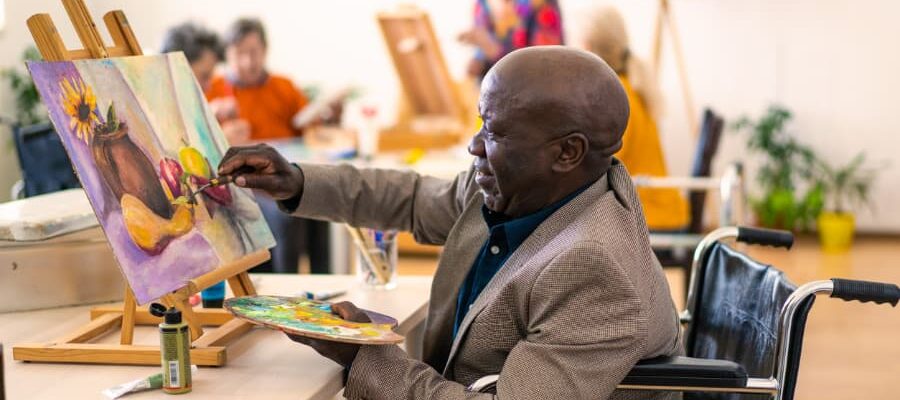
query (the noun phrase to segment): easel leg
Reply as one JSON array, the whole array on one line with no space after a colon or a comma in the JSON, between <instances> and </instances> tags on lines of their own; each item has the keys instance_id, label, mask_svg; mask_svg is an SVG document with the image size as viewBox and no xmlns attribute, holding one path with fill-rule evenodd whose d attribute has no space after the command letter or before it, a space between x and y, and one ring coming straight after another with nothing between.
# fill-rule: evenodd
<instances>
[{"instance_id":1,"label":"easel leg","mask_svg":"<svg viewBox=\"0 0 900 400\"><path fill-rule=\"evenodd\" d=\"M256 292L247 272L243 272L229 278L228 277L228 282L235 297L248 296L256 295Z\"/></svg>"},{"instance_id":2,"label":"easel leg","mask_svg":"<svg viewBox=\"0 0 900 400\"><path fill-rule=\"evenodd\" d=\"M136 302L130 286L126 285L124 299L122 325L121 329L120 344L129 345L133 343L133 335L135 324Z\"/></svg>"},{"instance_id":3,"label":"easel leg","mask_svg":"<svg viewBox=\"0 0 900 400\"><path fill-rule=\"evenodd\" d=\"M182 313L183 320L188 324L191 334L191 341L194 341L203 335L203 330L198 317L194 312L193 308L190 304L188 298L183 298L179 299L171 295L167 296L167 302L168 302Z\"/></svg>"}]
</instances>

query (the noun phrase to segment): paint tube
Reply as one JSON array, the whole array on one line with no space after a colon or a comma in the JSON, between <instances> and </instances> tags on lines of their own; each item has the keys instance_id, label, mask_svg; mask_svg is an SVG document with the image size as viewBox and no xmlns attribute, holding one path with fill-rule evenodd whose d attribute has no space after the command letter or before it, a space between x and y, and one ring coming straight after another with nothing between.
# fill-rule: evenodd
<instances>
[{"instance_id":1,"label":"paint tube","mask_svg":"<svg viewBox=\"0 0 900 400\"><path fill-rule=\"evenodd\" d=\"M158 373L151 376L129 382L110 388L103 390L102 394L111 400L119 398L127 394L149 390L160 389L163 385L163 373ZM196 365L192 365L191 368L192 374L196 374L198 369Z\"/></svg>"}]
</instances>

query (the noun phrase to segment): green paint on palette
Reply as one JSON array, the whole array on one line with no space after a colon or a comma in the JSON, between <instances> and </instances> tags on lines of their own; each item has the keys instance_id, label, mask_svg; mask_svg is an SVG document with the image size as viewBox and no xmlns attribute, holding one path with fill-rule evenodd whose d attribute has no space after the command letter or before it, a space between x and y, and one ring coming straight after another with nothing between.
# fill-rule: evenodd
<instances>
[{"instance_id":1,"label":"green paint on palette","mask_svg":"<svg viewBox=\"0 0 900 400\"><path fill-rule=\"evenodd\" d=\"M226 299L225 307L237 317L271 328L281 330L291 334L313 338L341 342L363 344L392 344L402 342L404 337L393 332L392 324L378 323L358 323L345 320L333 314L329 303L302 298L273 296L255 296Z\"/></svg>"}]
</instances>

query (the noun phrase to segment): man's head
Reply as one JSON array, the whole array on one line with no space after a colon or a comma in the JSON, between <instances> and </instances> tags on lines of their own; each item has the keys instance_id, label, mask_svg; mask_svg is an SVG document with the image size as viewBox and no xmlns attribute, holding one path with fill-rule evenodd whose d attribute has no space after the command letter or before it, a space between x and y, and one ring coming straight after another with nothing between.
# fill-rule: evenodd
<instances>
[{"instance_id":1,"label":"man's head","mask_svg":"<svg viewBox=\"0 0 900 400\"><path fill-rule=\"evenodd\" d=\"M225 37L227 46L226 57L229 70L241 84L252 85L260 83L265 78L265 59L267 51L267 44L265 31L261 22L257 19L242 18L236 21L229 29Z\"/></svg>"},{"instance_id":2,"label":"man's head","mask_svg":"<svg viewBox=\"0 0 900 400\"><path fill-rule=\"evenodd\" d=\"M217 64L223 59L223 50L218 35L198 25L189 22L174 27L168 30L163 41L162 52L183 51L191 67L194 74L203 88L206 89L212 78Z\"/></svg>"},{"instance_id":3,"label":"man's head","mask_svg":"<svg viewBox=\"0 0 900 400\"><path fill-rule=\"evenodd\" d=\"M486 206L493 211L515 217L529 214L555 202L581 187L597 179L609 168L611 157L622 146L622 138L629 116L628 99L616 75L602 59L588 52L559 46L541 46L518 50L502 58L488 73L482 83L479 111L484 122L482 129L471 140L468 151L475 156L476 183L482 188Z\"/></svg>"}]
</instances>

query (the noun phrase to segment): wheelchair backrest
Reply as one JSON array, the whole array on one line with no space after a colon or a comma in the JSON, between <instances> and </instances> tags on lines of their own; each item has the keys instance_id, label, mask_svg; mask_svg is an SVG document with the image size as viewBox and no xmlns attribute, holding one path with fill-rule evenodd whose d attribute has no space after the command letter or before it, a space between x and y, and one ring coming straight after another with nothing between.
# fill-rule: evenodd
<instances>
[{"instance_id":1,"label":"wheelchair backrest","mask_svg":"<svg viewBox=\"0 0 900 400\"><path fill-rule=\"evenodd\" d=\"M25 186L25 197L29 197L68 189L81 187L68 156L59 137L49 123L21 127L14 127L14 134L16 147Z\"/></svg>"},{"instance_id":2,"label":"wheelchair backrest","mask_svg":"<svg viewBox=\"0 0 900 400\"><path fill-rule=\"evenodd\" d=\"M796 288L782 272L771 266L760 263L722 243L716 243L708 250L701 273L696 304L691 322L688 327L685 344L687 355L692 357L730 360L742 365L751 377L767 378L773 375L777 343L778 328L780 311L789 296Z\"/></svg>"}]
</instances>

